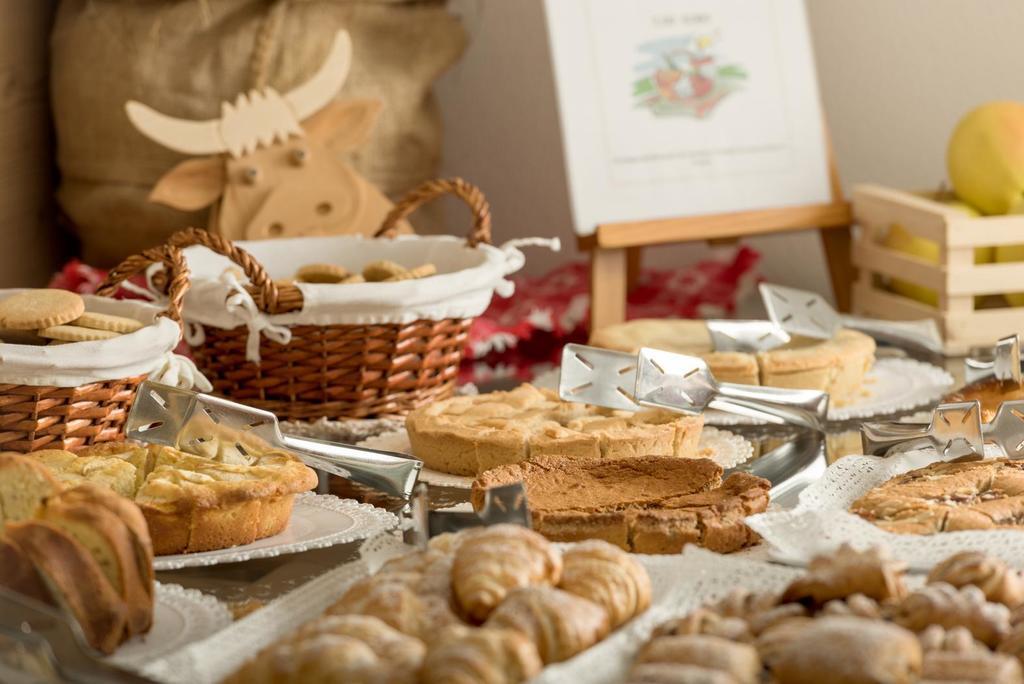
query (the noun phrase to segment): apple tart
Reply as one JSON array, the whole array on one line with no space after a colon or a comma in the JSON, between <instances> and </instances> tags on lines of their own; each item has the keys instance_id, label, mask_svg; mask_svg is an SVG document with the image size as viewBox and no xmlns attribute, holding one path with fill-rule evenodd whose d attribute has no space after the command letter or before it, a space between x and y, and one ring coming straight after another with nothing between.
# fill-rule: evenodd
<instances>
[{"instance_id":1,"label":"apple tart","mask_svg":"<svg viewBox=\"0 0 1024 684\"><path fill-rule=\"evenodd\" d=\"M126 443L108 443L74 453L60 450L43 450L28 455L44 465L65 485L87 482L102 485L135 502L143 512L151 534L155 553L161 555L215 550L248 543L280 533L289 521L295 494L316 487L316 473L291 455L281 452L228 457L229 450L222 450L221 460L191 455L169 447Z\"/></svg>"}]
</instances>

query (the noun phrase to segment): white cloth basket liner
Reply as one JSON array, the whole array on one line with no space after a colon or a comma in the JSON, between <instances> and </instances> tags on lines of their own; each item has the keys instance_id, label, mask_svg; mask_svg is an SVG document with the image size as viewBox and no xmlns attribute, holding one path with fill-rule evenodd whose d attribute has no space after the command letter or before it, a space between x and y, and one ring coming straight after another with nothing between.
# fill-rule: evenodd
<instances>
[{"instance_id":1,"label":"white cloth basket liner","mask_svg":"<svg viewBox=\"0 0 1024 684\"><path fill-rule=\"evenodd\" d=\"M521 252L511 243L501 248L483 244L470 248L463 237L406 235L392 239L357 236L337 236L270 240L235 243L255 257L264 267L272 279L289 279L303 265L318 263L336 264L358 274L368 262L386 259L409 268L427 263L437 266L437 275L423 279L383 283L331 284L297 284L305 299L302 311L265 316L265 324L278 326L301 325L339 325L405 324L421 319L434 320L470 318L480 315L487 307L494 292L507 298L515 288L505 277L521 268L525 260ZM237 294L224 274L232 271L240 276L241 268L205 247L195 246L184 250L192 275L193 283L185 298L184 314L187 321L229 330L250 323L224 305L229 296Z\"/></svg>"},{"instance_id":2,"label":"white cloth basket liner","mask_svg":"<svg viewBox=\"0 0 1024 684\"><path fill-rule=\"evenodd\" d=\"M181 335L179 324L160 314L165 310L160 306L137 300L116 300L104 297L84 295L87 311L133 318L147 324L143 329L107 340L48 346L0 344L0 383L39 386L70 387L149 374L150 378L157 381L173 378L170 384L186 387L209 385L194 369L189 360L173 354ZM0 292L0 301L22 290L3 288Z\"/></svg>"}]
</instances>

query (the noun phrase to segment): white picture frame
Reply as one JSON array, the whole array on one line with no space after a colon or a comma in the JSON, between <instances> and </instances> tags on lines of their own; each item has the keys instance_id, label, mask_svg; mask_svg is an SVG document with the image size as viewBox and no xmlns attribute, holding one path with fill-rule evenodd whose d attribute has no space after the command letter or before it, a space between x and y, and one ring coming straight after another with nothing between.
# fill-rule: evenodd
<instances>
[{"instance_id":1,"label":"white picture frame","mask_svg":"<svg viewBox=\"0 0 1024 684\"><path fill-rule=\"evenodd\" d=\"M820 204L832 201L828 145L808 24L803 0L544 0L556 84L565 161L575 232L580 236L592 235L599 225Z\"/></svg>"}]
</instances>

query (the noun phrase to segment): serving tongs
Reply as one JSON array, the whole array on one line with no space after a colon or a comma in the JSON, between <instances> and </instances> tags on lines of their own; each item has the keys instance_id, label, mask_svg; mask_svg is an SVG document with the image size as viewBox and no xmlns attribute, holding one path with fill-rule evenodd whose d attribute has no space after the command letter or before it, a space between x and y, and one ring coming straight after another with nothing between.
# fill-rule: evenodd
<instances>
[{"instance_id":1,"label":"serving tongs","mask_svg":"<svg viewBox=\"0 0 1024 684\"><path fill-rule=\"evenodd\" d=\"M973 350L964 360L965 378L969 384L973 384L994 378L999 381L1018 385L1022 384L1020 340L1019 335L1015 334L999 339L993 348Z\"/></svg>"},{"instance_id":2,"label":"serving tongs","mask_svg":"<svg viewBox=\"0 0 1024 684\"><path fill-rule=\"evenodd\" d=\"M985 444L995 445L1006 457L1013 459L1024 458L1024 399L1003 402L990 422L983 422L980 401L975 401L940 404L934 411L930 422L926 426L919 423L880 422L864 423L861 428L862 444L865 455L888 455L932 445L946 460L966 457L983 458Z\"/></svg>"},{"instance_id":3,"label":"serving tongs","mask_svg":"<svg viewBox=\"0 0 1024 684\"><path fill-rule=\"evenodd\" d=\"M634 354L575 344L568 344L563 348L558 396L565 401L580 402L618 410L636 411L643 407L654 407L692 415L701 414L707 407L779 424L791 424L823 430L827 417L829 395L817 390L775 388L718 382L710 371L706 362L698 357L645 348Z\"/></svg>"},{"instance_id":4,"label":"serving tongs","mask_svg":"<svg viewBox=\"0 0 1024 684\"><path fill-rule=\"evenodd\" d=\"M60 610L0 586L0 680L6 684L50 682L72 682L84 684L151 684L153 680L119 668L103 660L101 655L89 647L76 621Z\"/></svg>"},{"instance_id":5,"label":"serving tongs","mask_svg":"<svg viewBox=\"0 0 1024 684\"><path fill-rule=\"evenodd\" d=\"M235 456L243 459L274 450L282 450L292 454L311 467L372 487L390 495L410 500L423 462L399 453L367 449L355 446L283 434L274 413L253 408L221 398L144 380L140 387L127 420L126 433L128 438L172 447L198 456L215 457L226 449L233 450Z\"/></svg>"},{"instance_id":6,"label":"serving tongs","mask_svg":"<svg viewBox=\"0 0 1024 684\"><path fill-rule=\"evenodd\" d=\"M775 325L790 334L820 339L832 339L842 327L858 330L878 340L900 345L914 346L935 354L941 354L943 350L942 342L937 325L933 319L924 319L912 321L892 321L840 314L820 294L783 286L761 283L759 289L770 320Z\"/></svg>"}]
</instances>

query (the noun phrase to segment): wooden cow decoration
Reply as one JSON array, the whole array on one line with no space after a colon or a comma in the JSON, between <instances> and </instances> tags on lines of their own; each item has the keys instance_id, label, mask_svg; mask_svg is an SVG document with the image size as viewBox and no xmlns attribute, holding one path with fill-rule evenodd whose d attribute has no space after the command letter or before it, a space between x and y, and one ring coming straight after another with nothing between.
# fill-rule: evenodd
<instances>
[{"instance_id":1,"label":"wooden cow decoration","mask_svg":"<svg viewBox=\"0 0 1024 684\"><path fill-rule=\"evenodd\" d=\"M382 106L378 100L333 100L347 78L353 49L347 31L338 32L326 61L308 81L282 95L271 87L240 94L234 103L224 101L219 119L198 121L169 117L139 102L130 101L125 106L130 120L143 134L172 150L191 155L213 155L183 161L162 177L150 193L150 200L184 210L195 210L212 205L208 229L233 240L335 234L373 234L392 205L386 197L339 158L339 153L357 147L369 137Z\"/></svg>"}]
</instances>

